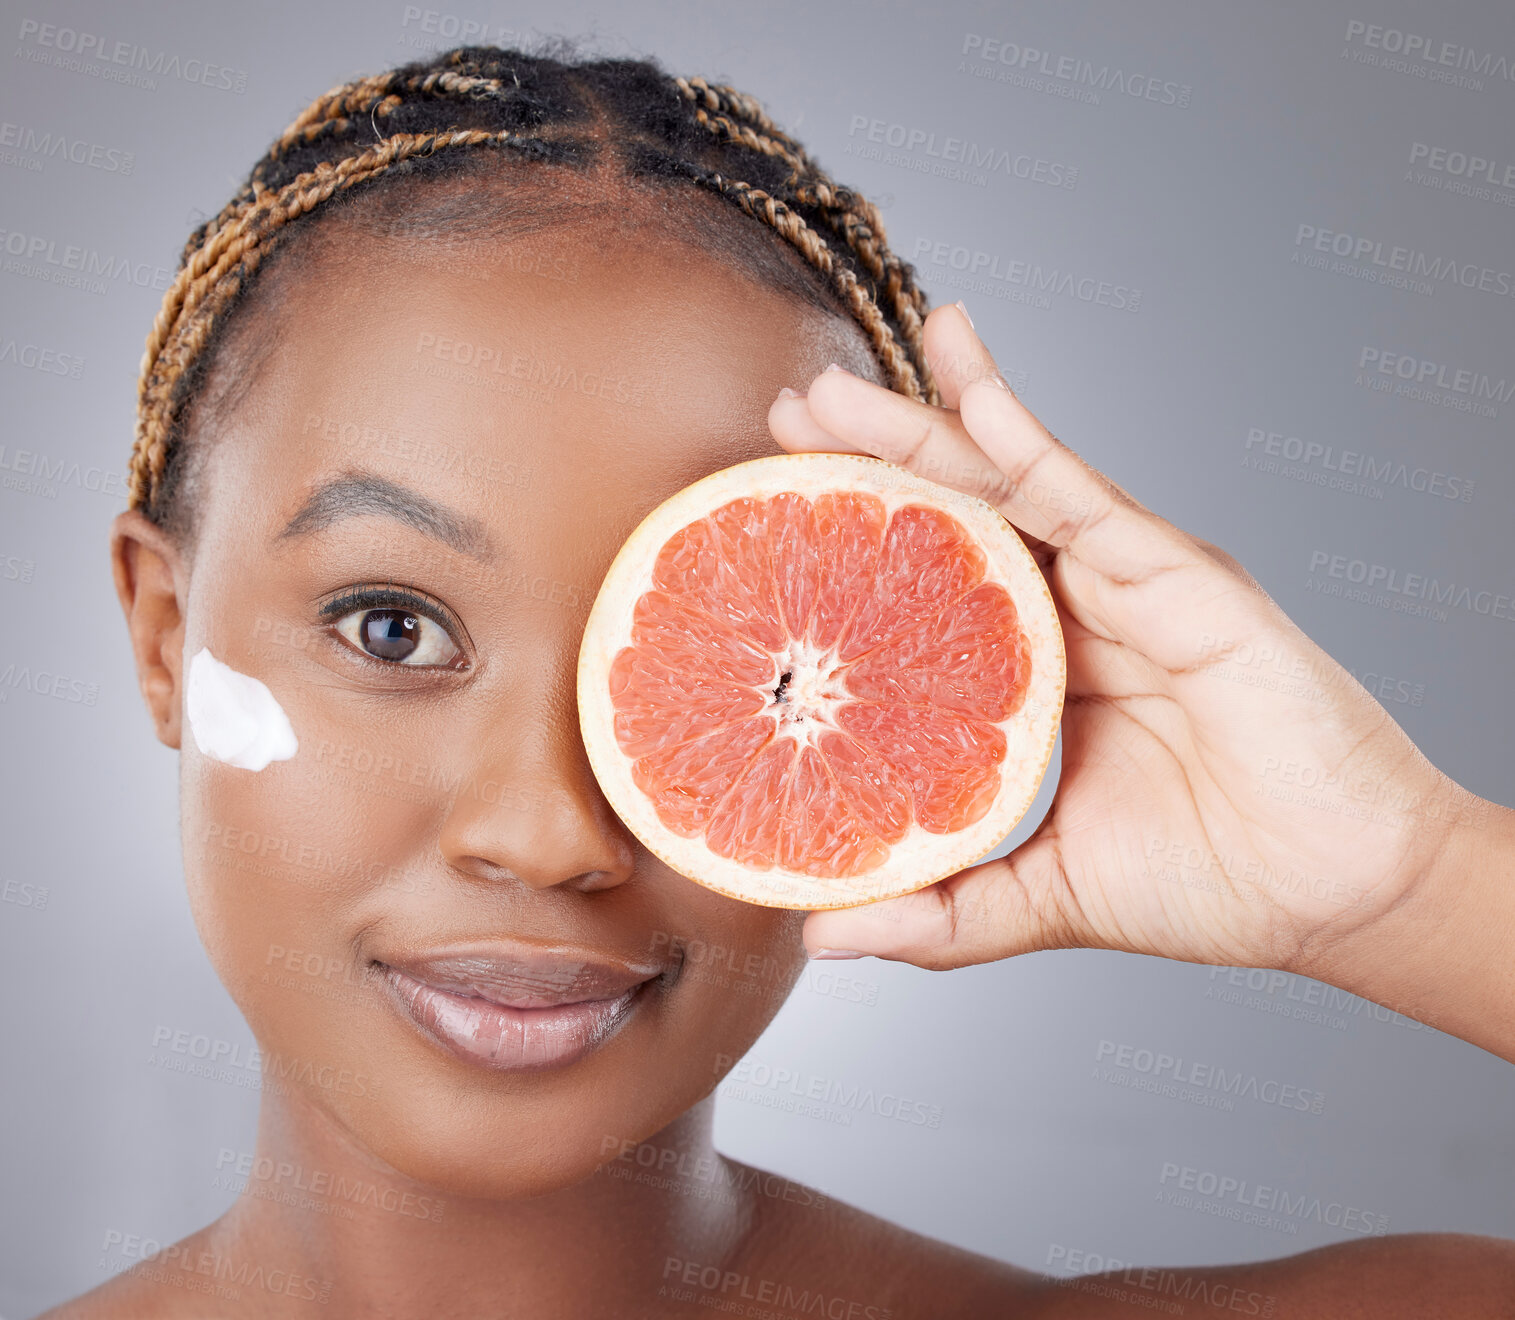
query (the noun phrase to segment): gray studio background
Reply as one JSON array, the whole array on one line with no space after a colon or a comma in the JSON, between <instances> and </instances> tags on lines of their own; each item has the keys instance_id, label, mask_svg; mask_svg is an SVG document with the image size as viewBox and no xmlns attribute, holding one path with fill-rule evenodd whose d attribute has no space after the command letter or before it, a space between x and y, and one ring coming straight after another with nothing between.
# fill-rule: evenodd
<instances>
[{"instance_id":1,"label":"gray studio background","mask_svg":"<svg viewBox=\"0 0 1515 1320\"><path fill-rule=\"evenodd\" d=\"M929 17L921 0L803 3L397 3L7 4L0 111L0 417L0 811L0 1014L4 1027L0 1184L0 1316L23 1317L101 1282L110 1230L171 1242L217 1217L232 1200L217 1153L253 1150L256 1092L150 1066L154 1032L164 1026L250 1047L250 1036L203 954L182 893L174 756L156 744L139 698L105 550L132 438L135 374L162 288L124 276L84 289L48 281L18 266L16 234L171 273L189 228L214 211L295 112L330 85L472 37L507 44L539 30L595 36L602 54L644 54L754 93L839 178L881 204L892 247L918 265L934 303L962 296L1009 376L1052 429L1151 508L1234 553L1311 636L1367 682L1433 761L1482 796L1515 802L1514 621L1464 606L1423 618L1347 597L1322 555L1513 594L1515 468L1515 186L1515 80L1515 11L1503 0L1457 3L948 3ZM1277 1186L1301 1202L1350 1207L1393 1231L1454 1230L1515 1236L1515 1069L1475 1047L1343 997L1324 1005L1319 987L1124 955L1066 951L940 975L877 961L816 965L751 1056L755 1064L872 1087L937 1108L934 1128L840 1107L820 1118L784 1113L775 1086L727 1087L717 1122L721 1148L931 1235L1054 1274L1109 1261L1172 1265L1263 1259L1358 1235L1303 1209L1258 1224L1171 1202L1176 1168ZM1102 1071L1101 1041L1145 1047L1324 1094L1319 1115L1243 1098L1228 1112L1134 1089ZM104 78L38 35L42 24L230 69L231 89L166 75L142 87ZM1493 272L1486 290L1442 279L1409 289L1366 277L1389 267L1318 252L1304 227ZM1334 486L1324 445L1441 474L1433 490L1379 481L1374 492ZM1020 261L1134 292L1134 310L1057 292L1030 304L1003 274ZM81 162L23 151L26 129L84 143ZM1137 79L1146 97L1078 83L1083 62ZM1006 158L998 170L952 165L964 142ZM39 480L26 450L73 475ZM1404 370L1442 383L1401 391ZM973 262L1002 273L961 284ZM1466 156L1495 162L1470 181Z\"/></svg>"}]
</instances>

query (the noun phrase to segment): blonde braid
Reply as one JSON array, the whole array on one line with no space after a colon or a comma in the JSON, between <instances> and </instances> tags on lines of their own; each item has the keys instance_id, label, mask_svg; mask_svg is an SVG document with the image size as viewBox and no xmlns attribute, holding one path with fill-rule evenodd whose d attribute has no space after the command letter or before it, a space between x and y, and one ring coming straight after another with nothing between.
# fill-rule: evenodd
<instances>
[{"instance_id":1,"label":"blonde braid","mask_svg":"<svg viewBox=\"0 0 1515 1320\"><path fill-rule=\"evenodd\" d=\"M928 303L908 268L887 247L883 223L875 207L855 191L833 184L804 151L774 125L755 100L724 85L713 85L700 78L674 79L683 94L696 104L696 120L720 137L732 139L776 157L791 165L789 201L808 202L825 212L828 225L843 238L881 287L900 327L911 357L900 356L888 323L859 304L854 312L869 332L880 358L890 370L895 389L939 406L940 394L924 363L922 330ZM775 224L824 273L834 278L829 251L824 244L801 239ZM803 220L789 212L800 231L808 229ZM733 124L730 114L741 115L748 123ZM858 295L844 284L849 303ZM774 223L766 206L760 217ZM874 301L863 291L860 296L871 306ZM808 183L797 182L805 174L812 176ZM750 215L754 209L740 202ZM741 196L741 185L733 188Z\"/></svg>"},{"instance_id":2,"label":"blonde braid","mask_svg":"<svg viewBox=\"0 0 1515 1320\"><path fill-rule=\"evenodd\" d=\"M725 179L720 174L691 170L693 177L734 200L744 212L769 224L793 244L827 278L869 336L874 352L886 371L892 388L913 398L925 399L936 387L923 383L918 367L901 347L878 305L854 273L836 263L833 252L826 242L782 200L743 182Z\"/></svg>"},{"instance_id":3,"label":"blonde braid","mask_svg":"<svg viewBox=\"0 0 1515 1320\"><path fill-rule=\"evenodd\" d=\"M174 386L204 346L219 308L233 297L273 244L280 228L341 190L380 173L402 159L444 148L490 143L509 145L530 141L514 132L474 130L442 134L398 135L336 165L323 162L274 193L258 185L237 216L218 226L175 277L149 335L140 367L138 423L128 483L130 507L149 504L166 462L168 435L172 421Z\"/></svg>"},{"instance_id":4,"label":"blonde braid","mask_svg":"<svg viewBox=\"0 0 1515 1320\"><path fill-rule=\"evenodd\" d=\"M591 145L568 133L591 117L628 173L681 176L712 190L781 237L813 267L866 335L892 389L935 404L941 399L924 358L921 328L928 305L911 266L889 251L879 213L863 196L831 180L799 143L775 124L754 97L699 77L671 77L652 61L606 59L573 63L499 47L471 46L334 87L311 102L282 132L221 211L192 232L146 341L139 374L137 422L128 478L129 505L160 517L165 475L178 450L194 373L231 308L263 261L287 237L289 224L348 188L379 176L402 162L443 154L442 169L466 147L507 148L526 157L562 160ZM732 177L743 156L759 183ZM668 98L686 107L686 118L669 123ZM389 132L386 126L428 124L419 131Z\"/></svg>"}]
</instances>

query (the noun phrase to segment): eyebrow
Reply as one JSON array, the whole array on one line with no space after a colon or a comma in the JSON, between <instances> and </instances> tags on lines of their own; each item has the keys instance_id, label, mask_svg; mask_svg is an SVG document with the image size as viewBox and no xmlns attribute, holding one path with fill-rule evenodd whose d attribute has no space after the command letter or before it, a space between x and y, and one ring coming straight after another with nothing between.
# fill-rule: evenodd
<instances>
[{"instance_id":1,"label":"eyebrow","mask_svg":"<svg viewBox=\"0 0 1515 1320\"><path fill-rule=\"evenodd\" d=\"M401 484L370 472L349 472L330 479L317 486L274 539L278 541L319 531L351 516L378 515L392 518L474 559L487 562L496 556L482 523Z\"/></svg>"}]
</instances>

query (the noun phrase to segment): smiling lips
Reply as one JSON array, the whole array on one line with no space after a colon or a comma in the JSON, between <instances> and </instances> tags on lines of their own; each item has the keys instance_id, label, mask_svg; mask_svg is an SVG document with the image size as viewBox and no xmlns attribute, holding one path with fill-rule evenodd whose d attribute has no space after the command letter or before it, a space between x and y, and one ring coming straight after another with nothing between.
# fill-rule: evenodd
<instances>
[{"instance_id":1,"label":"smiling lips","mask_svg":"<svg viewBox=\"0 0 1515 1320\"><path fill-rule=\"evenodd\" d=\"M608 961L573 951L551 951L499 944L379 963L392 1001L424 1034L463 1060L502 1071L527 1071L566 1066L604 1042L630 1015L648 983L663 971L663 967Z\"/></svg>"}]
</instances>

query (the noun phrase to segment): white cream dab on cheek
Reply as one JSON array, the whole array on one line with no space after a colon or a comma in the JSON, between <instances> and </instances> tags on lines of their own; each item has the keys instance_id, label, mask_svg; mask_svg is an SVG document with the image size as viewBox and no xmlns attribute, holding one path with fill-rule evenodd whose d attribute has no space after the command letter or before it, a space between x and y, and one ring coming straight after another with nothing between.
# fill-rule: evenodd
<instances>
[{"instance_id":1,"label":"white cream dab on cheek","mask_svg":"<svg viewBox=\"0 0 1515 1320\"><path fill-rule=\"evenodd\" d=\"M196 744L205 756L237 767L255 771L265 768L271 761L289 759L298 750L298 742L286 714L265 684L224 664L203 647L192 659L186 690L186 712Z\"/></svg>"}]
</instances>

